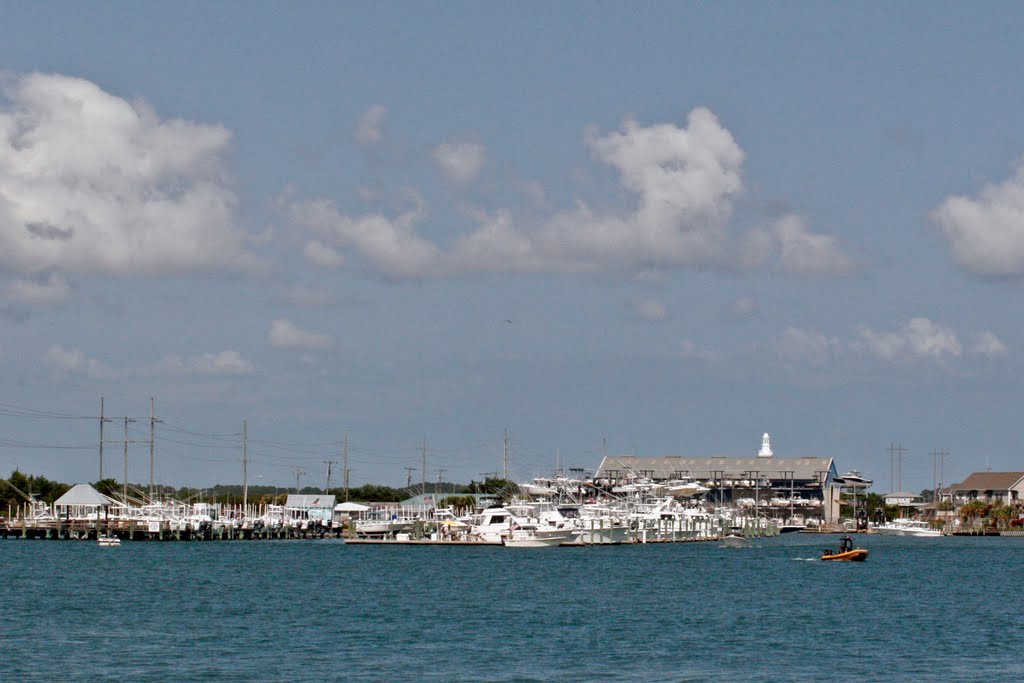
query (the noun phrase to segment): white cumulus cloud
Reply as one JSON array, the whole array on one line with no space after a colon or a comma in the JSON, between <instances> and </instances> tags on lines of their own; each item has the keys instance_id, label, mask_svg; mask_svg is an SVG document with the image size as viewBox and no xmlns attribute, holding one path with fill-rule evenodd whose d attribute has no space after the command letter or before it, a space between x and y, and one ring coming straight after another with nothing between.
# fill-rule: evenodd
<instances>
[{"instance_id":1,"label":"white cumulus cloud","mask_svg":"<svg viewBox=\"0 0 1024 683\"><path fill-rule=\"evenodd\" d=\"M972 349L974 353L988 357L990 359L1004 358L1008 356L1008 349L1006 345L997 335L990 331L985 331L975 335Z\"/></svg>"},{"instance_id":2,"label":"white cumulus cloud","mask_svg":"<svg viewBox=\"0 0 1024 683\"><path fill-rule=\"evenodd\" d=\"M446 249L422 237L417 230L427 215L423 202L416 196L413 210L400 210L393 216L382 212L351 216L326 199L286 202L286 214L295 226L310 233L326 247L340 251L352 249L377 270L393 278L441 277L479 272L641 272L656 268L714 267L733 268L748 265L751 242L762 242L765 254L756 265L775 260L784 271L808 275L835 275L848 273L853 263L841 250L834 238L810 232L802 218L791 216L749 238L738 240L728 233L735 200L743 190L742 171L744 152L711 111L702 107L691 111L683 127L670 123L645 126L629 119L617 130L603 135L591 129L583 138L596 161L614 169L623 188L634 198L630 207L593 207L579 200L572 209L550 210L531 201L530 218L520 222L510 208L463 210L476 227L457 235ZM483 157L483 147L471 142L439 147L434 158L454 181L468 182L477 176Z\"/></svg>"},{"instance_id":3,"label":"white cumulus cloud","mask_svg":"<svg viewBox=\"0 0 1024 683\"><path fill-rule=\"evenodd\" d=\"M326 350L332 348L334 343L332 337L325 333L318 333L301 330L291 322L285 319L273 320L268 336L268 341L273 347L278 348L304 350Z\"/></svg>"},{"instance_id":4,"label":"white cumulus cloud","mask_svg":"<svg viewBox=\"0 0 1024 683\"><path fill-rule=\"evenodd\" d=\"M224 164L232 134L225 127L177 120L162 120L143 102L128 102L83 79L38 73L4 81L0 111L0 265L22 274L49 272L148 276L200 270L245 269L261 265L245 248L246 235L235 224L233 214L237 200Z\"/></svg>"},{"instance_id":5,"label":"white cumulus cloud","mask_svg":"<svg viewBox=\"0 0 1024 683\"><path fill-rule=\"evenodd\" d=\"M243 358L239 352L232 350L227 350L216 353L208 353L186 357L175 355L169 355L162 359L158 365L160 371L170 374L187 374L221 376L240 375L252 374L254 368L252 364Z\"/></svg>"},{"instance_id":6,"label":"white cumulus cloud","mask_svg":"<svg viewBox=\"0 0 1024 683\"><path fill-rule=\"evenodd\" d=\"M336 249L329 246L318 240L309 241L304 250L304 254L309 262L321 268L330 269L340 268L344 263L344 257L342 253Z\"/></svg>"},{"instance_id":7,"label":"white cumulus cloud","mask_svg":"<svg viewBox=\"0 0 1024 683\"><path fill-rule=\"evenodd\" d=\"M989 276L1024 275L1024 165L1020 165L1012 177L1000 184L988 184L981 189L976 198L957 196L948 197L931 215L945 239L955 261L964 269L975 274Z\"/></svg>"},{"instance_id":8,"label":"white cumulus cloud","mask_svg":"<svg viewBox=\"0 0 1024 683\"><path fill-rule=\"evenodd\" d=\"M415 226L425 215L422 202L415 196L413 207L393 218L378 213L352 217L342 214L333 202L326 200L294 203L288 206L289 219L296 225L317 235L320 245L316 250L320 256L323 249L354 248L381 273L394 278L413 277L436 274L442 252L434 244L416 234ZM307 259L312 255L307 251Z\"/></svg>"},{"instance_id":9,"label":"white cumulus cloud","mask_svg":"<svg viewBox=\"0 0 1024 683\"><path fill-rule=\"evenodd\" d=\"M89 357L79 349L66 349L60 345L52 345L44 355L42 360L44 367L48 368L56 378L64 378L72 376L78 376L93 379L103 379L110 378L113 374L112 370L100 361Z\"/></svg>"},{"instance_id":10,"label":"white cumulus cloud","mask_svg":"<svg viewBox=\"0 0 1024 683\"><path fill-rule=\"evenodd\" d=\"M870 328L862 327L858 329L859 340L856 347L887 361L893 361L903 358L937 359L960 356L964 349L955 332L950 328L939 325L929 319L919 317L911 319L895 330L886 332L876 332Z\"/></svg>"},{"instance_id":11,"label":"white cumulus cloud","mask_svg":"<svg viewBox=\"0 0 1024 683\"><path fill-rule=\"evenodd\" d=\"M791 274L805 276L839 276L849 274L856 269L857 263L839 247L838 241L834 236L809 232L804 217L793 214L788 214L778 219L769 227L752 230L747 238L745 260L754 266L775 261L781 270Z\"/></svg>"},{"instance_id":12,"label":"white cumulus cloud","mask_svg":"<svg viewBox=\"0 0 1024 683\"><path fill-rule=\"evenodd\" d=\"M485 158L485 150L481 144L473 142L455 142L441 144L435 150L433 155L435 162L442 173L449 181L461 185L466 185L474 181L478 176L483 166Z\"/></svg>"}]
</instances>

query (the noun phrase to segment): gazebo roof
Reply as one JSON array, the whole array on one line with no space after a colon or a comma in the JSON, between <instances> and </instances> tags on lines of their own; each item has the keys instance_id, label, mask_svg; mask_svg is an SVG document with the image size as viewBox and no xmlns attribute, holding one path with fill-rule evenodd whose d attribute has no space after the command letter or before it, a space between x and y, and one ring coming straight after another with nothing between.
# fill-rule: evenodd
<instances>
[{"instance_id":1,"label":"gazebo roof","mask_svg":"<svg viewBox=\"0 0 1024 683\"><path fill-rule=\"evenodd\" d=\"M100 493L89 484L77 484L55 501L55 506L65 507L66 506L87 506L98 507L114 505L115 503L112 499Z\"/></svg>"}]
</instances>

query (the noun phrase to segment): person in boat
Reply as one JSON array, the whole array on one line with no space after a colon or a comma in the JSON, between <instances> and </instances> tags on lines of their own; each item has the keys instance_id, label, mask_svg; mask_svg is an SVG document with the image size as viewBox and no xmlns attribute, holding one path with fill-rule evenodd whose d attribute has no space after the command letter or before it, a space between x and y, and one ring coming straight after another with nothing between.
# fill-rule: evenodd
<instances>
[{"instance_id":1,"label":"person in boat","mask_svg":"<svg viewBox=\"0 0 1024 683\"><path fill-rule=\"evenodd\" d=\"M848 552L853 550L853 542L851 537L847 536L843 536L840 540L840 545L839 552L842 553Z\"/></svg>"}]
</instances>

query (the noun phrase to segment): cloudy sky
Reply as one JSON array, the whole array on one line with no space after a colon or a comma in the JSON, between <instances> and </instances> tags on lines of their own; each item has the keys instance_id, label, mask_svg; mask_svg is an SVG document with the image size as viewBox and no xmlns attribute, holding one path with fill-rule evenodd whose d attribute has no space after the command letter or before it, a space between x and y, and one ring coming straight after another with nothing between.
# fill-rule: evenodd
<instances>
[{"instance_id":1,"label":"cloudy sky","mask_svg":"<svg viewBox=\"0 0 1024 683\"><path fill-rule=\"evenodd\" d=\"M716 3L461 3L391 4L16 4L5 7L0 35L0 474L19 468L70 482L97 478L100 398L106 414L105 474L121 477L127 415L131 481L149 479L150 397L156 410L156 479L177 486L241 481L242 423L247 421L250 481L278 485L321 484L348 435L351 484L418 482L424 442L429 480L467 481L502 469L503 430L510 432L511 470L520 479L549 472L557 465L595 469L603 453L752 456L770 431L777 456L824 455L876 479L876 490L931 488L936 451L944 450L946 482L980 469L1021 470L1017 408L1024 377L1024 127L1019 4L903 3L896 6ZM898 468L886 449L895 442L907 449Z\"/></svg>"}]
</instances>

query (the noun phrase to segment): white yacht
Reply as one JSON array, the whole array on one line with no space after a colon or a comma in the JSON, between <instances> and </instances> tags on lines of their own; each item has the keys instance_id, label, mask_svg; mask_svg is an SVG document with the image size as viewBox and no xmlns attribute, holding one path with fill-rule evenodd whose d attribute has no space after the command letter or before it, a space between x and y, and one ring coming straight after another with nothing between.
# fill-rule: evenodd
<instances>
[{"instance_id":1,"label":"white yacht","mask_svg":"<svg viewBox=\"0 0 1024 683\"><path fill-rule=\"evenodd\" d=\"M874 527L875 531L881 535L909 536L926 537L938 537L942 535L941 531L931 526L926 522L920 520L902 519L896 519Z\"/></svg>"},{"instance_id":2,"label":"white yacht","mask_svg":"<svg viewBox=\"0 0 1024 683\"><path fill-rule=\"evenodd\" d=\"M871 486L873 481L862 476L860 471L853 470L839 477L834 478L834 483L839 484L845 487L858 488L866 488Z\"/></svg>"}]
</instances>

